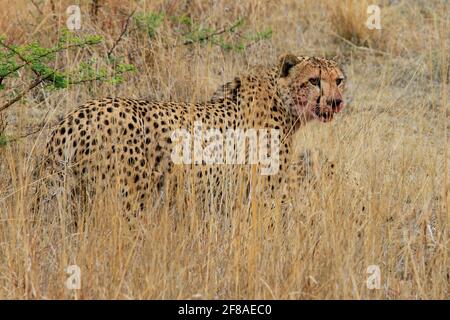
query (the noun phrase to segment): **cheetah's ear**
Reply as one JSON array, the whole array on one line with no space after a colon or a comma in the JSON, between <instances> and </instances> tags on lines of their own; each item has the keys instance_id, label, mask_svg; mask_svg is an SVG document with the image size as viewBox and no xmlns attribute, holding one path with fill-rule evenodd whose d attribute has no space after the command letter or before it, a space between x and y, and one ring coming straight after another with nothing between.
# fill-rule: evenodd
<instances>
[{"instance_id":1,"label":"cheetah's ear","mask_svg":"<svg viewBox=\"0 0 450 320\"><path fill-rule=\"evenodd\" d=\"M279 62L280 77L285 77L289 74L289 70L294 66L300 62L300 59L296 56L292 54L287 54L280 57Z\"/></svg>"}]
</instances>

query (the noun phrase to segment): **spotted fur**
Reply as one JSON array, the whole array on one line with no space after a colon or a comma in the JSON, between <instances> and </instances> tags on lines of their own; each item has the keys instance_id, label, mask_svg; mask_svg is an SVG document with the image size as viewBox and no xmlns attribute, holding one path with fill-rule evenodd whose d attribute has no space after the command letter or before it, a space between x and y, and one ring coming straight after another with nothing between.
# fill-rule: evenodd
<instances>
[{"instance_id":1,"label":"spotted fur","mask_svg":"<svg viewBox=\"0 0 450 320\"><path fill-rule=\"evenodd\" d=\"M91 101L79 107L63 119L55 128L47 145L47 168L51 174L63 174L77 184L102 185L114 184L118 187L126 209L138 208L142 210L150 194L164 189L174 171L189 171L198 183L207 181L208 191L205 196L216 193L214 186L220 185L225 176L230 176L230 165L174 165L171 156L175 143L172 139L172 132L177 129L192 131L194 122L201 121L205 128L216 128L222 132L228 128L238 129L278 129L281 135L279 172L275 175L266 177L269 192L279 192L286 180L293 133L303 124L314 119L327 122L344 107L342 95L344 83L344 75L336 63L330 60L314 57L298 57L290 54L282 57L274 67L262 67L249 74L238 77L220 88L209 102L197 103L151 101L123 98L108 98Z\"/></svg>"}]
</instances>

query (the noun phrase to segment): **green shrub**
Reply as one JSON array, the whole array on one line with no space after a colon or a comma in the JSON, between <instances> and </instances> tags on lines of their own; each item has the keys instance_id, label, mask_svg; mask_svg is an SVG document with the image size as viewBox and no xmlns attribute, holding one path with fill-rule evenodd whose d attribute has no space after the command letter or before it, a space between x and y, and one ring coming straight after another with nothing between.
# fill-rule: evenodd
<instances>
[{"instance_id":1,"label":"green shrub","mask_svg":"<svg viewBox=\"0 0 450 320\"><path fill-rule=\"evenodd\" d=\"M76 48L84 48L96 45L102 42L102 37L95 35L80 36L67 30L63 30L62 35L58 40L57 44L51 47L45 47L36 42L20 45L8 44L5 36L0 36L0 90L10 90L13 94L18 88L7 88L5 82L8 78L19 77L19 71L29 71L27 72L20 72L20 76L23 78L24 82L29 84L24 91L17 94L9 101L4 105L0 107L0 112L18 101L29 91L41 83L45 84L52 89L64 89L71 85L94 81L98 81L109 82L115 84L119 83L123 80L122 75L127 72L134 71L134 66L121 62L120 59L110 57L106 62L111 68L101 67L97 67L97 62L94 58L86 61L81 61L77 67L73 70L68 71L56 66L55 62L59 53Z\"/></svg>"}]
</instances>

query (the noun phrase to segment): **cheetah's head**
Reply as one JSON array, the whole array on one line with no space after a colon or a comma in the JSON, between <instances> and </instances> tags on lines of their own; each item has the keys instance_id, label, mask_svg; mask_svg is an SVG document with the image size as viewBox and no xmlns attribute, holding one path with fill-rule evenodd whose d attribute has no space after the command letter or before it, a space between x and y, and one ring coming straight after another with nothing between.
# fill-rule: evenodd
<instances>
[{"instance_id":1,"label":"cheetah's head","mask_svg":"<svg viewBox=\"0 0 450 320\"><path fill-rule=\"evenodd\" d=\"M293 116L305 122L315 119L327 122L332 120L334 113L340 112L344 107L343 95L345 76L337 63L331 60L315 57L297 56L290 54L281 57L279 63L279 71L280 77L278 81L281 88L284 101L288 105Z\"/></svg>"}]
</instances>

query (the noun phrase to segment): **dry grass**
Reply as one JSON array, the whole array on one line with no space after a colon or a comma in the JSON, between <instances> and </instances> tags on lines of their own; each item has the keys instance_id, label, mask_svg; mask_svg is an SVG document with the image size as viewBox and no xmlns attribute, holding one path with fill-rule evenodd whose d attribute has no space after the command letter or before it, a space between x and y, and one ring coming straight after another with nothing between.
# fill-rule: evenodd
<instances>
[{"instance_id":1,"label":"dry grass","mask_svg":"<svg viewBox=\"0 0 450 320\"><path fill-rule=\"evenodd\" d=\"M299 150L316 147L336 162L337 174L331 179L322 179L314 190L307 186L295 198L286 226L269 231L264 226L272 214L258 207L258 194L250 207L228 204L226 217L196 204L192 196L180 190L173 195L178 204L175 210L163 204L150 209L140 227L131 230L122 216L118 200L106 194L98 195L79 215L86 217L76 228L67 226L75 209L63 193L51 211L32 209L31 203L37 197L33 172L49 133L48 129L0 148L0 298L12 299L73 298L131 298L316 299L448 299L448 225L449 221L448 136L450 125L448 120L450 7L446 1L382 1L382 30L372 32L364 27L365 10L360 1L244 1L162 1L102 1L97 17L89 14L91 1L83 1L83 33L103 34L106 43L87 54L102 59L119 34L128 14L136 5L139 11L162 10L171 15L187 13L199 21L219 27L228 25L241 16L246 18L245 31L260 31L271 25L273 32L272 39L258 42L242 52L226 52L216 46L172 45L176 39L169 20L165 21L158 35L150 42L140 30L128 32L115 51L138 67L139 73L129 76L122 85L87 84L54 93L40 87L7 111L7 134L19 136L44 123L54 124L60 116L89 99L109 95L195 101L207 99L218 85L247 70L252 64L271 64L280 53L289 52L339 57L344 64L349 81L346 110L330 124L313 123L301 129L296 138ZM1 0L2 14L0 29L16 42L38 40L44 44L52 44L64 24L67 1L34 1L38 8L29 1ZM67 266L73 263L81 268L81 290L68 290L65 286ZM381 289L369 291L366 286L368 265L378 265L381 271ZM59 64L71 69L86 53L81 51L61 55ZM23 87L20 77L11 82L12 87ZM0 104L9 98L2 93Z\"/></svg>"}]
</instances>

